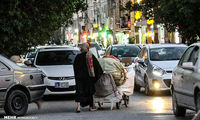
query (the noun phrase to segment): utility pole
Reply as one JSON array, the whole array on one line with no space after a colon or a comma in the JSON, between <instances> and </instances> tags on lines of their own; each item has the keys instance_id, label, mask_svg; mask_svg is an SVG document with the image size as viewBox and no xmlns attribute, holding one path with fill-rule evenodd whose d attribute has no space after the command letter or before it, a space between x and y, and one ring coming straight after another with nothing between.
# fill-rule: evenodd
<instances>
[{"instance_id":1,"label":"utility pole","mask_svg":"<svg viewBox=\"0 0 200 120\"><path fill-rule=\"evenodd\" d=\"M82 42L81 41L81 38L80 33L81 35L81 29L79 16L79 12L77 12L77 23L78 27L77 25L78 29L78 43Z\"/></svg>"},{"instance_id":2,"label":"utility pole","mask_svg":"<svg viewBox=\"0 0 200 120\"><path fill-rule=\"evenodd\" d=\"M116 2L114 1L112 6L113 8L113 14L114 12L113 17L113 34L114 44L117 44L116 31Z\"/></svg>"},{"instance_id":3,"label":"utility pole","mask_svg":"<svg viewBox=\"0 0 200 120\"><path fill-rule=\"evenodd\" d=\"M132 11L131 14L131 37L134 41L136 44L135 37L135 18L134 11ZM132 4L136 3L135 2L135 0L131 0Z\"/></svg>"}]
</instances>

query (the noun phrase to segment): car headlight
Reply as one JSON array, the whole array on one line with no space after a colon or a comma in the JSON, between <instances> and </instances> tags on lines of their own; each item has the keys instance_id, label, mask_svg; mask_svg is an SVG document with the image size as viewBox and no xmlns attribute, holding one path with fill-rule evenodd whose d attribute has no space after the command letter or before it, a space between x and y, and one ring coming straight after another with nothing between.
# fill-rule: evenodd
<instances>
[{"instance_id":1,"label":"car headlight","mask_svg":"<svg viewBox=\"0 0 200 120\"><path fill-rule=\"evenodd\" d=\"M153 65L153 74L157 76L161 76L167 73L166 72L166 71L161 68L157 66Z\"/></svg>"}]
</instances>

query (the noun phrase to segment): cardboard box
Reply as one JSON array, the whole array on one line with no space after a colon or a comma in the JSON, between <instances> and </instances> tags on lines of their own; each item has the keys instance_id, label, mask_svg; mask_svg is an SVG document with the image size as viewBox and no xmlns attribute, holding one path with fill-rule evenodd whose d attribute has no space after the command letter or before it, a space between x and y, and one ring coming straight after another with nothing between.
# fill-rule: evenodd
<instances>
[{"instance_id":1,"label":"cardboard box","mask_svg":"<svg viewBox=\"0 0 200 120\"><path fill-rule=\"evenodd\" d=\"M122 63L125 63L125 65L129 64L130 66L132 63L132 58L130 57L124 57L126 58L122 58Z\"/></svg>"}]
</instances>

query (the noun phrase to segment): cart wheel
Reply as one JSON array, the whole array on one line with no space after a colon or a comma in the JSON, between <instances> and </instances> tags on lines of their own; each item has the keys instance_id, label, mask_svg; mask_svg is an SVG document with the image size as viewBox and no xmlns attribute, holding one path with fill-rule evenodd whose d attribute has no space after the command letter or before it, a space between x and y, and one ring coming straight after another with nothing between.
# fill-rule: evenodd
<instances>
[{"instance_id":1,"label":"cart wheel","mask_svg":"<svg viewBox=\"0 0 200 120\"><path fill-rule=\"evenodd\" d=\"M123 100L124 98L124 103L125 107L128 107L129 101L129 96L124 95Z\"/></svg>"},{"instance_id":2,"label":"cart wheel","mask_svg":"<svg viewBox=\"0 0 200 120\"><path fill-rule=\"evenodd\" d=\"M129 96L127 96L127 104L129 104Z\"/></svg>"},{"instance_id":3,"label":"cart wheel","mask_svg":"<svg viewBox=\"0 0 200 120\"><path fill-rule=\"evenodd\" d=\"M98 105L101 110L103 107L103 102L101 103L102 102L98 102Z\"/></svg>"},{"instance_id":4,"label":"cart wheel","mask_svg":"<svg viewBox=\"0 0 200 120\"><path fill-rule=\"evenodd\" d=\"M121 102L122 101L116 103L116 107L117 109L121 109L121 104L122 106Z\"/></svg>"}]
</instances>

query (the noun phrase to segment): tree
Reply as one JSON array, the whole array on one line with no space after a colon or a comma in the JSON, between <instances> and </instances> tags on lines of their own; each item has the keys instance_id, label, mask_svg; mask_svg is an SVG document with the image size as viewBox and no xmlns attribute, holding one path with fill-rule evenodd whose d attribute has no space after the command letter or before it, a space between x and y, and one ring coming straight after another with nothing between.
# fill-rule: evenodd
<instances>
[{"instance_id":1,"label":"tree","mask_svg":"<svg viewBox=\"0 0 200 120\"><path fill-rule=\"evenodd\" d=\"M130 5L130 2L128 3L126 8L132 11L140 10L142 11L145 18L148 19L154 19L156 23L164 23L165 26L170 32L176 30L174 29L178 28L179 32L183 39L184 40L189 44L196 42L198 37L200 36L200 15L199 17L200 9L200 1L198 0L143 0L141 4L135 4Z\"/></svg>"},{"instance_id":2,"label":"tree","mask_svg":"<svg viewBox=\"0 0 200 120\"><path fill-rule=\"evenodd\" d=\"M51 35L53 35L55 30L57 30L62 26L66 26L72 23L72 18L74 13L78 13L78 11L82 11L86 10L87 4L86 6L85 0L23 0L25 1L19 0L1 0L0 3L0 39L0 54L2 54L8 57L15 54L18 55L22 54L28 50L31 46L35 46L45 44Z\"/></svg>"}]
</instances>

